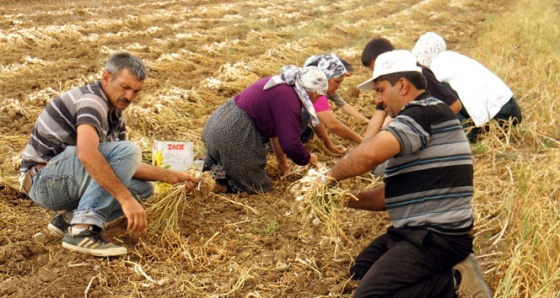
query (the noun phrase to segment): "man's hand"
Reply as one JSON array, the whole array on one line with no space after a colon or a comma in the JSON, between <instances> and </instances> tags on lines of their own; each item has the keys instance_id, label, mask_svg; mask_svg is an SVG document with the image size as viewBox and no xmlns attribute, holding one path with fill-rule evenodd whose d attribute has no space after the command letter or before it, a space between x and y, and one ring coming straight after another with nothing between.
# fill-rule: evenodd
<instances>
[{"instance_id":1,"label":"man's hand","mask_svg":"<svg viewBox=\"0 0 560 298\"><path fill-rule=\"evenodd\" d=\"M177 182L171 184L173 184L181 182L185 182L185 189L187 193L188 193L194 189L198 184L199 180L195 178L189 174L185 172L174 172L177 177Z\"/></svg>"},{"instance_id":2,"label":"man's hand","mask_svg":"<svg viewBox=\"0 0 560 298\"><path fill-rule=\"evenodd\" d=\"M146 229L147 225L147 219L145 210L137 200L133 198L127 200L121 204L121 208L128 222L127 228L129 231L137 233L142 232Z\"/></svg>"},{"instance_id":3,"label":"man's hand","mask_svg":"<svg viewBox=\"0 0 560 298\"><path fill-rule=\"evenodd\" d=\"M181 182L185 182L185 189L189 192L195 188L198 184L199 180L193 177L186 172L160 168L146 163L142 162L134 175L134 178L147 181L156 181L165 182L171 184L176 184Z\"/></svg>"},{"instance_id":4,"label":"man's hand","mask_svg":"<svg viewBox=\"0 0 560 298\"><path fill-rule=\"evenodd\" d=\"M313 189L319 189L327 186L336 184L337 182L336 180L328 175L329 172L327 171L328 172L324 173L315 179L313 187Z\"/></svg>"}]
</instances>

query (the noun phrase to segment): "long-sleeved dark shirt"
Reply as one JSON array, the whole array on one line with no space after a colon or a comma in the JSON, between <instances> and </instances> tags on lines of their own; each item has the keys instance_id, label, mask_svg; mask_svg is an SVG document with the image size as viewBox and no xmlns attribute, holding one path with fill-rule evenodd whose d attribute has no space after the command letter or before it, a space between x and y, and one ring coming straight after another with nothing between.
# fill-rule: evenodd
<instances>
[{"instance_id":1,"label":"long-sleeved dark shirt","mask_svg":"<svg viewBox=\"0 0 560 298\"><path fill-rule=\"evenodd\" d=\"M281 84L267 90L263 90L264 85L269 81L270 77L266 77L259 80L244 90L235 97L235 101L238 107L245 111L254 121L263 136L267 138L278 137L280 145L285 154L298 165L304 165L308 164L310 158L310 154L301 141L301 133L302 105L294 88L287 84Z\"/></svg>"}]
</instances>

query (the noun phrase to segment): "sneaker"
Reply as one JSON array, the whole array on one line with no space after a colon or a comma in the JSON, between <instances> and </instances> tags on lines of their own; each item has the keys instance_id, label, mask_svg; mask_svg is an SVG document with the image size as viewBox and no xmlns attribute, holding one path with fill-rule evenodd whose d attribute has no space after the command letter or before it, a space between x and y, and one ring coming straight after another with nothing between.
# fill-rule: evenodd
<instances>
[{"instance_id":1,"label":"sneaker","mask_svg":"<svg viewBox=\"0 0 560 298\"><path fill-rule=\"evenodd\" d=\"M102 238L101 233L102 229L93 225L76 235L71 234L71 228L66 232L62 242L62 246L70 250L77 251L77 252L86 253L96 256L103 257L118 256L127 254L127 250L125 247L121 247L108 242Z\"/></svg>"},{"instance_id":2,"label":"sneaker","mask_svg":"<svg viewBox=\"0 0 560 298\"><path fill-rule=\"evenodd\" d=\"M461 275L461 281L456 291L457 297L462 298L462 297L477 298L489 298L493 297L492 292L486 284L479 267L478 263L474 254L470 254L467 258L459 263L453 267L453 269L459 271Z\"/></svg>"},{"instance_id":3,"label":"sneaker","mask_svg":"<svg viewBox=\"0 0 560 298\"><path fill-rule=\"evenodd\" d=\"M64 218L63 214L59 214L55 216L54 216L50 223L48 224L47 229L52 233L57 236L64 237L66 233L66 232L70 226L70 223Z\"/></svg>"}]
</instances>

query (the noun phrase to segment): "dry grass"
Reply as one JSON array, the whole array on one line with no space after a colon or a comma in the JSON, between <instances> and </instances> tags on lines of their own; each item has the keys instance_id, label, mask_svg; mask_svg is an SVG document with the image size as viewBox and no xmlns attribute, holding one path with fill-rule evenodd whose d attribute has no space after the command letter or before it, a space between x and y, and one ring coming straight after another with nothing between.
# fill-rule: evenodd
<instances>
[{"instance_id":1,"label":"dry grass","mask_svg":"<svg viewBox=\"0 0 560 298\"><path fill-rule=\"evenodd\" d=\"M302 226L302 231L309 233L317 232L317 230L332 243L339 242L341 237L350 242L342 226L341 215L345 212L344 207L347 201L352 199L356 199L348 190L335 186L325 186L316 181L326 170L325 168L320 166L318 170L314 169L310 169L305 176L290 185L290 190L296 202L294 208L301 218Z\"/></svg>"},{"instance_id":2,"label":"dry grass","mask_svg":"<svg viewBox=\"0 0 560 298\"><path fill-rule=\"evenodd\" d=\"M126 111L131 139L139 143L148 159L153 135L194 142L195 159L205 153L199 138L206 119L216 107L261 76L276 74L284 63L301 65L309 55L333 51L353 64L356 72L343 83L341 94L364 114L371 115L371 92L360 93L355 87L372 73L361 66L359 57L364 44L373 36L389 37L397 47L410 48L424 31L437 30L449 43L449 48L466 54L482 62L511 85L525 116L520 128L506 133L495 126L472 150L475 156L475 194L476 230L475 249L486 278L498 297L557 297L560 292L560 212L559 133L557 129L560 67L559 8L555 1L537 0L497 1L391 0L375 3L345 0L336 2L324 1L312 8L282 1L269 1L266 8L254 1L198 3L192 7L189 0L176 2L138 1L135 8L119 2L108 13L106 7L85 5L71 14L62 14L64 34L50 32L58 19L37 9L25 19L24 15L1 7L4 18L15 18L12 24L2 18L0 40L5 63L0 70L3 109L0 118L0 151L2 158L0 189L11 196L17 186L17 158L26 142L34 119L54 95L97 78L99 68L108 55L122 48L143 57L150 71L141 99ZM355 284L347 280L347 269L353 257L389 224L386 214L340 209L339 196L306 207L330 208L321 221L327 225L312 226L312 218L296 214L299 205L288 187L306 173L300 168L281 178L275 160L267 162L274 188L269 194L248 196L216 195L203 190L186 196L181 186L169 187L147 202L151 232L136 238L120 232L133 251L127 259L101 261L59 251L60 243L39 236L51 214L18 197L0 202L1 226L7 234L1 240L1 295L40 296L54 289L52 296L127 297L189 296L194 297L350 296ZM343 183L343 190L368 188L380 182L365 176ZM339 159L329 154L316 139L309 146L327 166ZM337 110L336 116L360 133L364 127ZM496 13L502 5L506 8L486 22L480 7ZM65 282L70 274L83 277L70 289ZM85 44L84 49L64 48L66 44ZM258 19L250 18L245 12L260 15ZM328 239L347 235L334 243ZM74 21L77 30L65 25Z\"/></svg>"},{"instance_id":3,"label":"dry grass","mask_svg":"<svg viewBox=\"0 0 560 298\"><path fill-rule=\"evenodd\" d=\"M157 183L158 190L152 197L147 207L147 211L151 219L150 232L155 233L169 233L176 234L179 229L179 220L182 214L185 210L185 205L187 198L185 187L182 183L173 185L166 185L162 183Z\"/></svg>"},{"instance_id":4,"label":"dry grass","mask_svg":"<svg viewBox=\"0 0 560 298\"><path fill-rule=\"evenodd\" d=\"M209 172L197 173L191 172L191 174L199 180L197 186L188 194L184 183L172 185L161 182L156 182L156 189L155 193L146 204L147 211L151 220L149 231L154 234L161 234L165 236L173 235L173 238L179 236L181 228L179 224L183 212L188 211L187 203L188 199L197 198L203 199L213 194L216 183Z\"/></svg>"},{"instance_id":5,"label":"dry grass","mask_svg":"<svg viewBox=\"0 0 560 298\"><path fill-rule=\"evenodd\" d=\"M560 191L557 183L560 179L560 159L557 123L559 112L555 107L560 94L560 30L556 21L559 17L558 5L548 1L518 1L510 13L495 19L486 27L477 47L467 53L474 57L501 76L512 88L523 109L524 121L518 130L505 133L496 126L481 143L474 146L472 151L476 154L475 175L476 191L475 203L477 214L478 253L490 282L496 285L495 291L496 297L558 297L560 293L560 260L558 256L560 249Z\"/></svg>"}]
</instances>

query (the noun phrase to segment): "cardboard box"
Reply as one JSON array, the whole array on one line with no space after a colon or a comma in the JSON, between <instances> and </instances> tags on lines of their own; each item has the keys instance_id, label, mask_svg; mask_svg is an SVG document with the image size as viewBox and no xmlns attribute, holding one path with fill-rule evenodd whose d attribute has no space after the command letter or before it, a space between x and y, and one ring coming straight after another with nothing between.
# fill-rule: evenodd
<instances>
[{"instance_id":1,"label":"cardboard box","mask_svg":"<svg viewBox=\"0 0 560 298\"><path fill-rule=\"evenodd\" d=\"M152 147L152 164L159 167L181 171L185 171L191 168L194 159L193 148L193 143L180 141L171 141L153 140Z\"/></svg>"}]
</instances>

